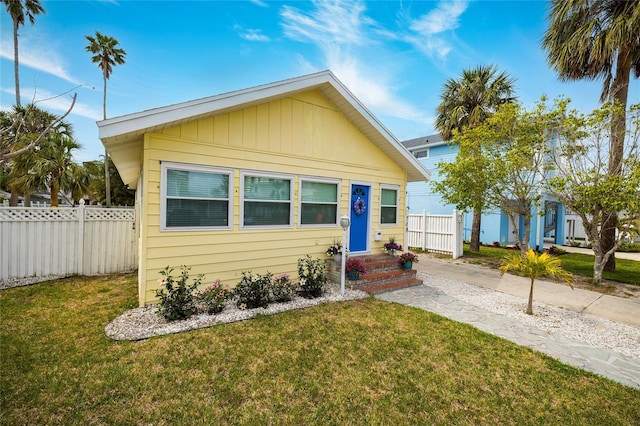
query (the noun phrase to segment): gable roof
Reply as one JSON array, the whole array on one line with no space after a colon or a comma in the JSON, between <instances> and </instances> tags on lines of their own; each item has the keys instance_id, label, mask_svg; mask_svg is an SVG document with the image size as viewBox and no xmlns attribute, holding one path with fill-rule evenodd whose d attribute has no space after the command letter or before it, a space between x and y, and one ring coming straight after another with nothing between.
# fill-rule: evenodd
<instances>
[{"instance_id":1,"label":"gable roof","mask_svg":"<svg viewBox=\"0 0 640 426\"><path fill-rule=\"evenodd\" d=\"M401 144L406 148L410 150L412 149L423 148L434 146L443 145L447 143L446 141L443 141L439 133L430 135L424 136L418 138L402 141Z\"/></svg>"},{"instance_id":2,"label":"gable roof","mask_svg":"<svg viewBox=\"0 0 640 426\"><path fill-rule=\"evenodd\" d=\"M310 90L318 90L342 112L347 119L389 157L407 172L408 181L424 181L430 178L430 172L418 161L406 149L330 71L323 71L317 73L213 96L98 121L99 137L115 164L125 184L132 188L136 187L142 163L143 134L150 132L154 132L219 114L235 111Z\"/></svg>"}]
</instances>

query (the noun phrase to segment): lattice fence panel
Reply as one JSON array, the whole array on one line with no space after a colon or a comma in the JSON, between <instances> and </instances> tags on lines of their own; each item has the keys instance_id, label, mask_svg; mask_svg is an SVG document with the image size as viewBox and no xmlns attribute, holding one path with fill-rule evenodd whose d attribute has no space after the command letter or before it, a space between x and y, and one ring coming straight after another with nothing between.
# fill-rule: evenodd
<instances>
[{"instance_id":1,"label":"lattice fence panel","mask_svg":"<svg viewBox=\"0 0 640 426\"><path fill-rule=\"evenodd\" d=\"M73 208L14 208L0 207L0 280L37 276L81 274L87 275L129 271L137 268L137 233L135 229L135 209Z\"/></svg>"},{"instance_id":2,"label":"lattice fence panel","mask_svg":"<svg viewBox=\"0 0 640 426\"><path fill-rule=\"evenodd\" d=\"M78 209L72 208L23 208L19 207L11 208L4 208L0 208L0 221L49 221L72 220L78 220Z\"/></svg>"},{"instance_id":3,"label":"lattice fence panel","mask_svg":"<svg viewBox=\"0 0 640 426\"><path fill-rule=\"evenodd\" d=\"M135 218L135 210L131 209L113 209L115 208L104 209L87 208L85 211L85 220L90 221L100 221L105 220L109 221L112 220L121 221L119 220L126 221L128 220L133 221Z\"/></svg>"}]
</instances>

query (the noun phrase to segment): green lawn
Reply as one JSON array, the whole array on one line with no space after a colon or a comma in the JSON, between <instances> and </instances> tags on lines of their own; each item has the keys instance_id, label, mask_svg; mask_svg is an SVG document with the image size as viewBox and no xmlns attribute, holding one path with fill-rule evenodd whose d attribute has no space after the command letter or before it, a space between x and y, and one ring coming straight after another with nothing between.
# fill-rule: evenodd
<instances>
[{"instance_id":1,"label":"green lawn","mask_svg":"<svg viewBox=\"0 0 640 426\"><path fill-rule=\"evenodd\" d=\"M320 305L316 307L137 342L115 342L104 336L104 325L136 304L135 276L121 275L89 279L80 277L0 291L1 314L0 415L2 425L31 424L121 424L125 425L224 424L355 424L577 424L622 425L639 424L640 391L563 364L541 354L424 311L371 298L358 301Z\"/></svg>"},{"instance_id":2,"label":"green lawn","mask_svg":"<svg viewBox=\"0 0 640 426\"><path fill-rule=\"evenodd\" d=\"M640 285L640 262L626 259L622 259L616 258L616 272L603 272L603 279L630 284ZM575 253L567 253L559 256L563 268L572 274L590 278L593 278L593 273L594 255ZM482 246L479 252L471 252L468 248L468 244L464 245L464 256L468 259L479 259L477 260L471 260L471 263L482 263L496 267L507 253L513 253L513 250L508 250L504 248L499 248L487 246Z\"/></svg>"}]
</instances>

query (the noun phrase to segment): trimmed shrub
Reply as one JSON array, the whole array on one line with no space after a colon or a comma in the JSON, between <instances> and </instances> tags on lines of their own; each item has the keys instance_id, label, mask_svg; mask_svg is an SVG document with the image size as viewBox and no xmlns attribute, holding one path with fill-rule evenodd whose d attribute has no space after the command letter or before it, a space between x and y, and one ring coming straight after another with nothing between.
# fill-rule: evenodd
<instances>
[{"instance_id":1,"label":"trimmed shrub","mask_svg":"<svg viewBox=\"0 0 640 426\"><path fill-rule=\"evenodd\" d=\"M221 312L224 308L226 302L230 295L230 291L223 287L219 279L215 281L196 294L197 301L200 302L205 311L210 314L216 314Z\"/></svg>"},{"instance_id":2,"label":"trimmed shrub","mask_svg":"<svg viewBox=\"0 0 640 426\"><path fill-rule=\"evenodd\" d=\"M288 274L281 274L275 277L271 283L271 300L274 302L284 302L291 301L295 295L298 288L297 283L293 282Z\"/></svg>"},{"instance_id":3,"label":"trimmed shrub","mask_svg":"<svg viewBox=\"0 0 640 426\"><path fill-rule=\"evenodd\" d=\"M319 297L323 294L327 279L327 271L325 262L307 255L303 258L299 258L297 266L300 284L300 294L306 298L314 298Z\"/></svg>"},{"instance_id":4,"label":"trimmed shrub","mask_svg":"<svg viewBox=\"0 0 640 426\"><path fill-rule=\"evenodd\" d=\"M190 317L197 311L194 293L197 288L201 283L203 278L202 274L198 275L192 284L188 284L190 267L182 265L180 277L176 280L172 276L173 269L168 266L159 273L163 276L159 281L163 288L157 289L154 294L160 299L158 308L158 312L161 316L170 321L185 319Z\"/></svg>"},{"instance_id":5,"label":"trimmed shrub","mask_svg":"<svg viewBox=\"0 0 640 426\"><path fill-rule=\"evenodd\" d=\"M237 285L233 292L236 299L236 305L241 309L252 309L262 307L266 307L269 305L272 274L267 271L267 274L262 276L258 274L252 275L250 271L243 271L241 280Z\"/></svg>"}]
</instances>

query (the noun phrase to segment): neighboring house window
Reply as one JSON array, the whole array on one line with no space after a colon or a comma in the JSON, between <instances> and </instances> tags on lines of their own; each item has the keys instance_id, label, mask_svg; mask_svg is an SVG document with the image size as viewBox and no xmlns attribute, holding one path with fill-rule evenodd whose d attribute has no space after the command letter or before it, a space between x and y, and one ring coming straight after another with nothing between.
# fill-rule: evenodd
<instances>
[{"instance_id":1,"label":"neighboring house window","mask_svg":"<svg viewBox=\"0 0 640 426\"><path fill-rule=\"evenodd\" d=\"M242 178L242 222L243 226L291 226L292 206L291 188L292 184L292 178L283 176L243 173Z\"/></svg>"},{"instance_id":2,"label":"neighboring house window","mask_svg":"<svg viewBox=\"0 0 640 426\"><path fill-rule=\"evenodd\" d=\"M211 228L229 228L231 220L231 205L230 200L232 177L232 172L205 166L201 166L163 162L161 170L161 230L175 230Z\"/></svg>"},{"instance_id":3,"label":"neighboring house window","mask_svg":"<svg viewBox=\"0 0 640 426\"><path fill-rule=\"evenodd\" d=\"M301 178L300 187L300 225L337 225L338 221L338 183L335 181L307 178Z\"/></svg>"},{"instance_id":4,"label":"neighboring house window","mask_svg":"<svg viewBox=\"0 0 640 426\"><path fill-rule=\"evenodd\" d=\"M381 204L380 220L381 224L397 224L398 214L398 193L399 191L397 187L387 187L381 186L380 206Z\"/></svg>"},{"instance_id":5,"label":"neighboring house window","mask_svg":"<svg viewBox=\"0 0 640 426\"><path fill-rule=\"evenodd\" d=\"M414 157L419 158L429 158L429 149L427 148L423 149L421 149L413 151L413 153Z\"/></svg>"}]
</instances>

